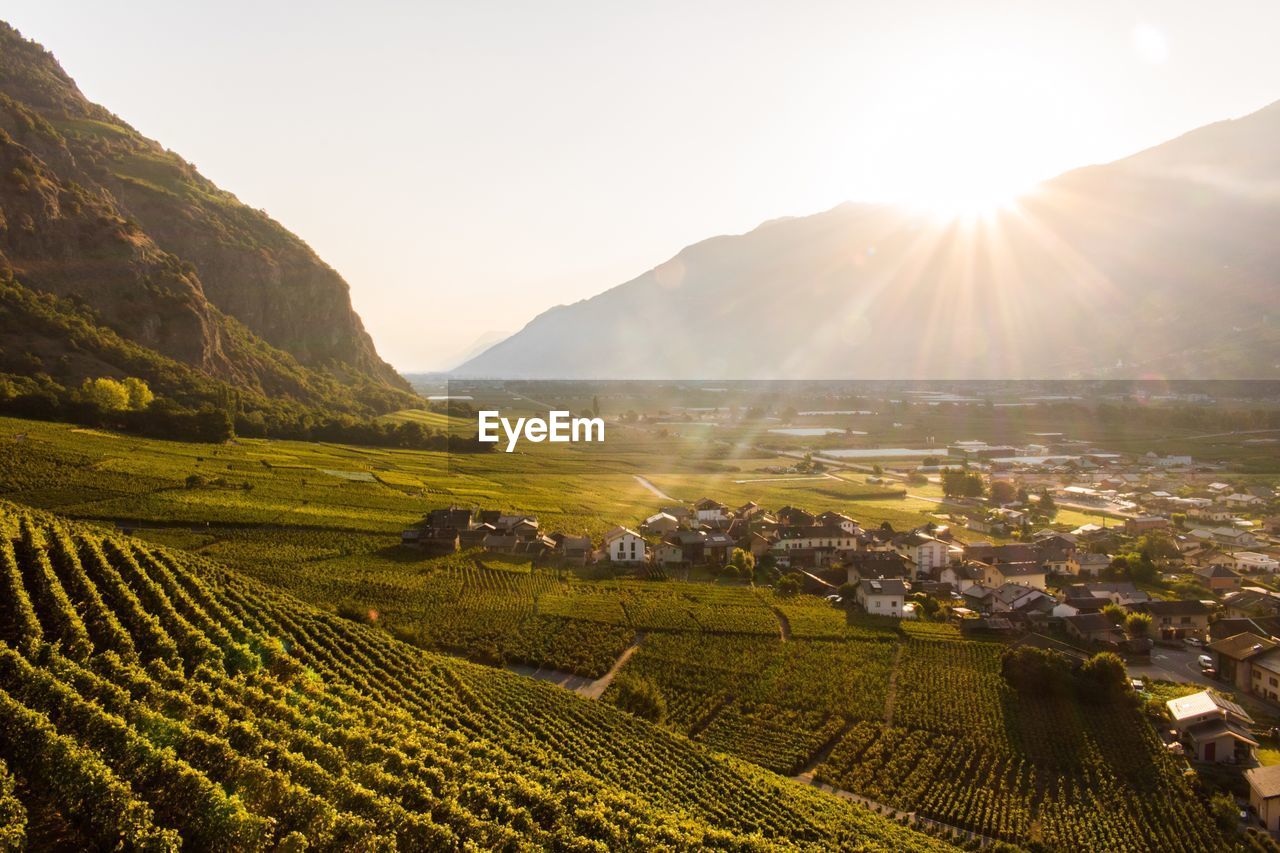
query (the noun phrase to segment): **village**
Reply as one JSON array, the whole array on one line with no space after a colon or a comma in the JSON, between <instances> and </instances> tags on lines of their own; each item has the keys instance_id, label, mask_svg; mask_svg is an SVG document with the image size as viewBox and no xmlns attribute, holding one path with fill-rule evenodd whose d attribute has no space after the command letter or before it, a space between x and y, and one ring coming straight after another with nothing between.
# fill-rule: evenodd
<instances>
[{"instance_id":1,"label":"village","mask_svg":"<svg viewBox=\"0 0 1280 853\"><path fill-rule=\"evenodd\" d=\"M772 510L752 501L733 508L710 497L662 506L647 517L613 527L600 539L542 529L534 515L452 506L430 510L421 524L402 533L402 544L434 554L473 550L573 568L601 577L617 575L771 585L778 594L810 593L854 614L951 622L965 634L1054 650L1081 661L1102 649L1120 653L1139 692L1147 681L1189 683L1205 689L1165 701L1165 744L1194 762L1245 768L1253 819L1280 832L1280 765L1260 766L1256 755L1262 736L1276 733L1254 719L1280 720L1280 503L1275 490L1186 457L1128 456L1097 451L1055 456L1050 442L1060 436L1038 436L1043 443L1019 448L960 441L941 456L876 466L874 480L940 483L945 491L931 520L910 529L862 523L842 511L785 506ZM1102 523L1064 524L1054 520L1061 507L1096 512ZM842 462L813 455L805 466Z\"/></svg>"}]
</instances>

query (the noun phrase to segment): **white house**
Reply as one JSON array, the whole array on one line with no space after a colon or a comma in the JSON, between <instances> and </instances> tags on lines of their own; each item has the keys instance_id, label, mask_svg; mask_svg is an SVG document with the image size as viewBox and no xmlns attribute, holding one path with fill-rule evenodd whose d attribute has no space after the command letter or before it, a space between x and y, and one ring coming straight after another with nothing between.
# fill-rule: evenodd
<instances>
[{"instance_id":1,"label":"white house","mask_svg":"<svg viewBox=\"0 0 1280 853\"><path fill-rule=\"evenodd\" d=\"M703 498L696 503L694 509L697 520L701 522L717 523L728 519L728 507L710 498Z\"/></svg>"},{"instance_id":2,"label":"white house","mask_svg":"<svg viewBox=\"0 0 1280 853\"><path fill-rule=\"evenodd\" d=\"M902 580L885 578L859 581L855 594L856 600L868 614L891 616L901 618L906 595L906 587Z\"/></svg>"},{"instance_id":3,"label":"white house","mask_svg":"<svg viewBox=\"0 0 1280 853\"><path fill-rule=\"evenodd\" d=\"M1266 554L1249 551L1240 551L1229 555L1234 567L1237 572L1248 573L1256 573L1260 572L1273 573L1280 571L1280 561Z\"/></svg>"},{"instance_id":4,"label":"white house","mask_svg":"<svg viewBox=\"0 0 1280 853\"><path fill-rule=\"evenodd\" d=\"M893 549L914 564L917 577L931 574L933 570L947 565L950 557L948 544L934 537L919 531L914 531L893 539Z\"/></svg>"},{"instance_id":5,"label":"white house","mask_svg":"<svg viewBox=\"0 0 1280 853\"><path fill-rule=\"evenodd\" d=\"M1245 728L1254 721L1239 705L1208 690L1170 700L1166 704L1183 744L1194 760L1206 762L1231 762L1247 760L1258 743Z\"/></svg>"},{"instance_id":6,"label":"white house","mask_svg":"<svg viewBox=\"0 0 1280 853\"><path fill-rule=\"evenodd\" d=\"M647 545L643 537L638 533L627 528L615 527L607 533L604 538L605 547L610 560L615 563L636 564L645 562L647 558Z\"/></svg>"},{"instance_id":7,"label":"white house","mask_svg":"<svg viewBox=\"0 0 1280 853\"><path fill-rule=\"evenodd\" d=\"M674 532L679 529L680 524L678 519L674 516L668 513L661 511L645 519L641 527L651 533L663 535Z\"/></svg>"}]
</instances>

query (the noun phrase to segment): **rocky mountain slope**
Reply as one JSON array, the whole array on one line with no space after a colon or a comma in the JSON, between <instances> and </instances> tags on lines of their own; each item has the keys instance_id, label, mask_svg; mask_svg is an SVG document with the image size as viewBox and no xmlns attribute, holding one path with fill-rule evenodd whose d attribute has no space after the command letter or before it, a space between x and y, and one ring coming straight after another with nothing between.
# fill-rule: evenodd
<instances>
[{"instance_id":1,"label":"rocky mountain slope","mask_svg":"<svg viewBox=\"0 0 1280 853\"><path fill-rule=\"evenodd\" d=\"M653 270L586 301L549 309L515 335L459 367L456 375L521 378L1052 378L1085 377L1272 378L1280 376L1280 319L1275 308L1280 278L1280 103L1241 119L1217 123L1123 160L1070 172L1040 186L1015 207L987 217L946 221L885 206L849 204L813 216L767 222L748 234L714 238L689 247Z\"/></svg>"},{"instance_id":2,"label":"rocky mountain slope","mask_svg":"<svg viewBox=\"0 0 1280 853\"><path fill-rule=\"evenodd\" d=\"M295 235L208 181L176 154L147 139L104 108L88 101L48 52L0 22L0 276L34 292L64 297L89 310L97 323L154 353L251 393L353 409L372 402L378 407L407 396L408 385L379 355L351 305L346 283ZM75 349L43 340L39 369L68 384L80 378ZM1 343L8 358L30 351L29 342L11 322ZM0 366L19 374L17 365Z\"/></svg>"}]
</instances>

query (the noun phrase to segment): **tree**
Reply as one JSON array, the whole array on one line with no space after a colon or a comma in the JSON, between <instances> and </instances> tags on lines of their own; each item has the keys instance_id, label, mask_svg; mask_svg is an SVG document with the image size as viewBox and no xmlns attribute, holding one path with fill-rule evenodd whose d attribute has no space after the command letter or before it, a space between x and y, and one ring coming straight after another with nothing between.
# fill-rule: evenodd
<instances>
[{"instance_id":1,"label":"tree","mask_svg":"<svg viewBox=\"0 0 1280 853\"><path fill-rule=\"evenodd\" d=\"M86 379L81 388L81 398L85 401L104 411L123 411L130 408L130 392L124 383L104 377L93 379Z\"/></svg>"},{"instance_id":2,"label":"tree","mask_svg":"<svg viewBox=\"0 0 1280 853\"><path fill-rule=\"evenodd\" d=\"M123 382L128 394L128 408L133 411L141 411L147 408L156 397L144 380L134 377L127 377Z\"/></svg>"},{"instance_id":3,"label":"tree","mask_svg":"<svg viewBox=\"0 0 1280 853\"><path fill-rule=\"evenodd\" d=\"M1130 637L1137 638L1146 638L1150 633L1152 623L1152 619L1149 613L1129 613L1125 618L1124 623L1125 631Z\"/></svg>"},{"instance_id":4,"label":"tree","mask_svg":"<svg viewBox=\"0 0 1280 853\"><path fill-rule=\"evenodd\" d=\"M1047 489L1041 493L1038 505L1039 512L1046 518L1051 519L1057 514L1058 508L1051 493Z\"/></svg>"},{"instance_id":5,"label":"tree","mask_svg":"<svg viewBox=\"0 0 1280 853\"><path fill-rule=\"evenodd\" d=\"M666 719L667 707L664 696L656 683L647 677L627 674L623 674L614 681L615 690L614 703L621 709L650 722L659 723Z\"/></svg>"},{"instance_id":6,"label":"tree","mask_svg":"<svg viewBox=\"0 0 1280 853\"><path fill-rule=\"evenodd\" d=\"M744 578L749 578L754 574L755 560L754 555L747 551L741 548L734 548L731 554L729 565L736 570L736 574L740 577Z\"/></svg>"},{"instance_id":7,"label":"tree","mask_svg":"<svg viewBox=\"0 0 1280 853\"><path fill-rule=\"evenodd\" d=\"M1013 484L1004 480L995 480L991 482L990 491L990 501L992 504L1001 505L1014 502L1017 497L1017 491Z\"/></svg>"},{"instance_id":8,"label":"tree","mask_svg":"<svg viewBox=\"0 0 1280 853\"><path fill-rule=\"evenodd\" d=\"M848 605L855 601L857 587L857 583L847 583L838 586L837 593L841 598L841 604Z\"/></svg>"},{"instance_id":9,"label":"tree","mask_svg":"<svg viewBox=\"0 0 1280 853\"><path fill-rule=\"evenodd\" d=\"M1126 618L1126 611L1116 603L1108 603L1102 610L1102 615L1108 619L1113 625L1120 625L1124 623Z\"/></svg>"},{"instance_id":10,"label":"tree","mask_svg":"<svg viewBox=\"0 0 1280 853\"><path fill-rule=\"evenodd\" d=\"M775 588L778 595L786 597L793 596L799 593L801 589L801 583L800 578L797 574L791 573L779 579Z\"/></svg>"},{"instance_id":11,"label":"tree","mask_svg":"<svg viewBox=\"0 0 1280 853\"><path fill-rule=\"evenodd\" d=\"M1088 699L1100 702L1111 702L1123 695L1127 684L1127 672L1123 660L1113 652L1101 652L1094 655L1082 665L1079 675L1083 696Z\"/></svg>"},{"instance_id":12,"label":"tree","mask_svg":"<svg viewBox=\"0 0 1280 853\"><path fill-rule=\"evenodd\" d=\"M1239 810L1232 796L1228 793L1220 791L1212 796L1209 805L1209 810L1216 824L1224 831L1232 831L1237 827Z\"/></svg>"},{"instance_id":13,"label":"tree","mask_svg":"<svg viewBox=\"0 0 1280 853\"><path fill-rule=\"evenodd\" d=\"M1001 673L1007 683L1014 689L1020 692L1035 695L1055 692L1067 684L1071 673L1071 662L1066 656L1056 651L1026 646L1007 649L1001 656Z\"/></svg>"},{"instance_id":14,"label":"tree","mask_svg":"<svg viewBox=\"0 0 1280 853\"><path fill-rule=\"evenodd\" d=\"M600 408L598 396L593 395L592 401L591 410L593 416L598 417L600 413Z\"/></svg>"}]
</instances>

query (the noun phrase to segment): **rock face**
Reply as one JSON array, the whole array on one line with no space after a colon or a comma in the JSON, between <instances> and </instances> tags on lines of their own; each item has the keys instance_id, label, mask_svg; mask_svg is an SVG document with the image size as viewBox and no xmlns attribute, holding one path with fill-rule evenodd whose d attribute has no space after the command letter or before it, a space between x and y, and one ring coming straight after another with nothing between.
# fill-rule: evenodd
<instances>
[{"instance_id":1,"label":"rock face","mask_svg":"<svg viewBox=\"0 0 1280 853\"><path fill-rule=\"evenodd\" d=\"M1044 184L1013 208L985 218L946 222L884 206L847 204L814 216L768 222L746 235L714 238L686 248L665 264L586 301L549 309L513 336L460 366L456 375L521 378L1069 378L1075 377L1280 378L1280 103L1241 119L1217 123L1115 163L1076 170Z\"/></svg>"},{"instance_id":2,"label":"rock face","mask_svg":"<svg viewBox=\"0 0 1280 853\"><path fill-rule=\"evenodd\" d=\"M409 384L381 359L350 302L347 283L294 234L208 181L177 155L141 135L105 109L88 101L49 53L0 22L0 266L28 288L73 298L93 309L102 322L126 338L214 377L269 394L293 396L304 403L343 394L342 388L378 389L384 397L408 392Z\"/></svg>"}]
</instances>

